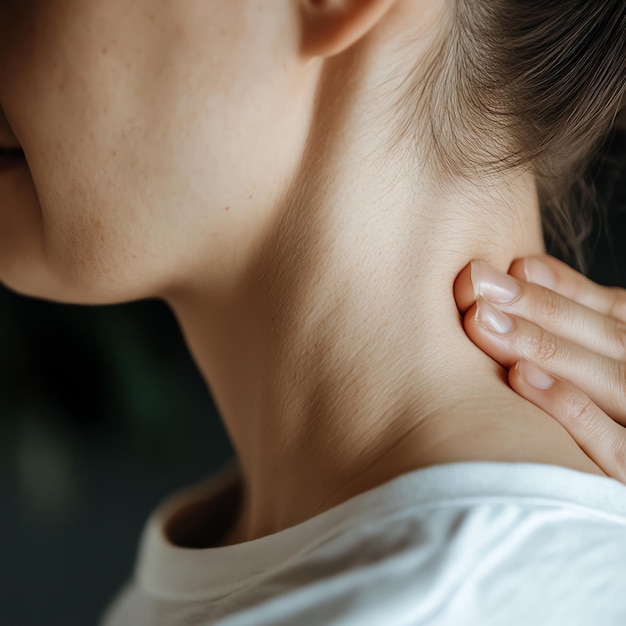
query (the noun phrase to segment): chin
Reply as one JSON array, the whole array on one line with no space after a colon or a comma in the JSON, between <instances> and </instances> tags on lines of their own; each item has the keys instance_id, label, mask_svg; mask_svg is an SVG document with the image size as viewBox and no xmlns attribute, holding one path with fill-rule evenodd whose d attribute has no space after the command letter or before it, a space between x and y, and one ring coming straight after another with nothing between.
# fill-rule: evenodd
<instances>
[{"instance_id":1,"label":"chin","mask_svg":"<svg viewBox=\"0 0 626 626\"><path fill-rule=\"evenodd\" d=\"M0 279L0 283L10 291L22 296L66 304L106 304L105 298L98 298L95 294L79 293L74 289L70 288L67 284L63 285L51 280L45 281L29 278L10 276L6 277L2 276Z\"/></svg>"},{"instance_id":2,"label":"chin","mask_svg":"<svg viewBox=\"0 0 626 626\"><path fill-rule=\"evenodd\" d=\"M0 272L0 284L18 295L66 304L83 305L106 305L117 304L147 298L155 295L137 286L102 280L90 279L83 275L79 278L75 276L61 276L42 267L37 271L26 271L22 267L22 271L6 272Z\"/></svg>"}]
</instances>

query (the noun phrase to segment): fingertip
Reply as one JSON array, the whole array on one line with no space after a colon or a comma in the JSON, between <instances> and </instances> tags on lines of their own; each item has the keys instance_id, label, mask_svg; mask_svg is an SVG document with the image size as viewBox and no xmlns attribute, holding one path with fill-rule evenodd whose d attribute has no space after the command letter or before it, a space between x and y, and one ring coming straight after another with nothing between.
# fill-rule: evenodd
<instances>
[{"instance_id":1,"label":"fingertip","mask_svg":"<svg viewBox=\"0 0 626 626\"><path fill-rule=\"evenodd\" d=\"M475 342L480 342L481 340L486 334L484 329L476 319L476 310L478 305L478 301L472 303L470 307L463 313L463 327L467 335Z\"/></svg>"},{"instance_id":2,"label":"fingertip","mask_svg":"<svg viewBox=\"0 0 626 626\"><path fill-rule=\"evenodd\" d=\"M523 380L519 371L519 360L513 366L509 368L508 373L508 377L509 383L513 389L517 391L519 389L523 386Z\"/></svg>"},{"instance_id":3,"label":"fingertip","mask_svg":"<svg viewBox=\"0 0 626 626\"><path fill-rule=\"evenodd\" d=\"M517 373L521 381L528 385L537 391L547 391L553 387L556 381L556 380L542 369L529 361L521 360L516 363Z\"/></svg>"},{"instance_id":4,"label":"fingertip","mask_svg":"<svg viewBox=\"0 0 626 626\"><path fill-rule=\"evenodd\" d=\"M527 282L524 263L525 258L515 258L512 262L509 268L508 274L519 280Z\"/></svg>"},{"instance_id":5,"label":"fingertip","mask_svg":"<svg viewBox=\"0 0 626 626\"><path fill-rule=\"evenodd\" d=\"M545 403L547 399L543 392L546 390L539 390L528 382L522 374L520 370L521 361L517 361L514 365L509 368L508 373L508 382L513 391L514 391L520 396L545 410Z\"/></svg>"},{"instance_id":6,"label":"fingertip","mask_svg":"<svg viewBox=\"0 0 626 626\"><path fill-rule=\"evenodd\" d=\"M471 261L463 268L457 276L454 282L453 289L455 300L458 308L461 314L465 315L468 310L475 301L474 291L471 279Z\"/></svg>"},{"instance_id":7,"label":"fingertip","mask_svg":"<svg viewBox=\"0 0 626 626\"><path fill-rule=\"evenodd\" d=\"M522 281L535 283L546 286L550 288L556 283L555 271L551 261L554 258L546 254L536 254L517 258L512 261L508 273L514 277Z\"/></svg>"}]
</instances>

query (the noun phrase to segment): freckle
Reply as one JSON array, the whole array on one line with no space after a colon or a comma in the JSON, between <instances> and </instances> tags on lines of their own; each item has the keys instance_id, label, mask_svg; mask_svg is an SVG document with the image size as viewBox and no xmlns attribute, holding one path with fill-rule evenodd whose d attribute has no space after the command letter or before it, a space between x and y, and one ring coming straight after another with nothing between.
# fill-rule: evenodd
<instances>
[{"instance_id":1,"label":"freckle","mask_svg":"<svg viewBox=\"0 0 626 626\"><path fill-rule=\"evenodd\" d=\"M225 211L229 211L230 207L228 206L226 206L225 209Z\"/></svg>"},{"instance_id":2,"label":"freckle","mask_svg":"<svg viewBox=\"0 0 626 626\"><path fill-rule=\"evenodd\" d=\"M249 199L252 199L254 197L251 195L249 195Z\"/></svg>"},{"instance_id":3,"label":"freckle","mask_svg":"<svg viewBox=\"0 0 626 626\"><path fill-rule=\"evenodd\" d=\"M103 47L101 50L102 54L105 55L106 55L108 51L106 47Z\"/></svg>"}]
</instances>

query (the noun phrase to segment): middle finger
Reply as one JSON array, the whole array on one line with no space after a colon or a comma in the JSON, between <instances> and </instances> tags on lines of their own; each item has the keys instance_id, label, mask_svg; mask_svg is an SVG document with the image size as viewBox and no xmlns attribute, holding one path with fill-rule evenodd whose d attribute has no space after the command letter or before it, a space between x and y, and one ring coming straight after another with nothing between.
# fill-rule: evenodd
<instances>
[{"instance_id":1,"label":"middle finger","mask_svg":"<svg viewBox=\"0 0 626 626\"><path fill-rule=\"evenodd\" d=\"M495 304L502 310L529 321L573 343L579 344L587 349L615 360L626 361L626 323L598 312L539 285L519 281L513 277L498 270L484 261L474 261L471 265L471 277L475 297L481 296Z\"/></svg>"}]
</instances>

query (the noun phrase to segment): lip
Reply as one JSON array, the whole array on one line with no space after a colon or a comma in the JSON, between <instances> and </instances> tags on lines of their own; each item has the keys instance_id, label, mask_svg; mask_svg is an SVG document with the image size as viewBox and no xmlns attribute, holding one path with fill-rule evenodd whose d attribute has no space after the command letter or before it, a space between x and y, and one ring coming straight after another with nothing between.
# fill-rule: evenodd
<instances>
[{"instance_id":1,"label":"lip","mask_svg":"<svg viewBox=\"0 0 626 626\"><path fill-rule=\"evenodd\" d=\"M21 149L6 149L0 148L0 174L6 171L25 164L26 163L24 153Z\"/></svg>"}]
</instances>

